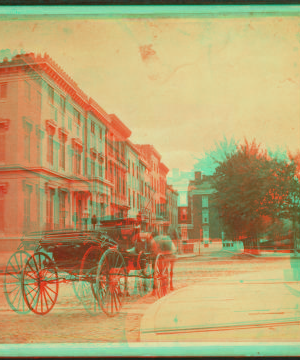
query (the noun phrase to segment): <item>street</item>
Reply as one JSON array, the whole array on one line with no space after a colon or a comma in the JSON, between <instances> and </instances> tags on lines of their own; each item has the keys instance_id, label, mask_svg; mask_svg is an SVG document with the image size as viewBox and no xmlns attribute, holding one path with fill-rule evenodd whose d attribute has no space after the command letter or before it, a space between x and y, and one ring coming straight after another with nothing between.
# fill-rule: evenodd
<instances>
[{"instance_id":1,"label":"street","mask_svg":"<svg viewBox=\"0 0 300 360\"><path fill-rule=\"evenodd\" d=\"M121 311L117 316L110 318L100 311L96 317L87 313L75 295L71 284L60 284L58 300L51 312L44 316L40 316L30 313L21 315L16 313L9 308L3 293L3 276L0 276L1 285L0 298L0 309L1 313L0 324L0 336L2 344L25 343L103 343L114 342L119 343L140 341L140 329L141 319L151 304L157 300L151 293L142 298L134 293L134 278L130 278L129 287L131 295ZM290 268L290 262L288 257L238 257L229 252L221 251L207 251L198 256L179 260L175 265L174 274L174 282L175 292L187 286L205 284L209 289L237 274L248 276L252 274L259 274L261 280L272 284L276 279L267 279L266 275L272 272L283 271ZM247 299L247 288L245 284L241 295ZM295 335L290 338L284 340L295 340ZM189 341L189 337L183 337L184 341ZM265 302L273 299L259 299ZM252 304L248 297L248 307ZM208 320L203 319L203 327ZM219 297L224 297L221 291ZM206 302L205 306L211 306Z\"/></svg>"}]
</instances>

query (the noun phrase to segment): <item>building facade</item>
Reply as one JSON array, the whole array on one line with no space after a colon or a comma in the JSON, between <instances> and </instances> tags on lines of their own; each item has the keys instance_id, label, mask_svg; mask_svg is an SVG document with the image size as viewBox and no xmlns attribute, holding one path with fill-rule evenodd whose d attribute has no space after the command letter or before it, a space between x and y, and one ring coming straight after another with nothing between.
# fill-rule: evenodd
<instances>
[{"instance_id":1,"label":"building facade","mask_svg":"<svg viewBox=\"0 0 300 360\"><path fill-rule=\"evenodd\" d=\"M218 212L214 206L212 200L212 196L215 191L211 183L211 177L203 175L199 172L195 172L195 179L190 182L188 188L188 206L187 217L188 221L187 226L189 240L196 242L198 240L205 242L214 241L212 240L219 241L221 238L221 227Z\"/></svg>"},{"instance_id":2,"label":"building facade","mask_svg":"<svg viewBox=\"0 0 300 360\"><path fill-rule=\"evenodd\" d=\"M9 248L13 241L18 243L24 232L68 228L82 229L91 226L91 216L96 216L97 220L104 216L111 215L120 217L127 216L135 216L141 211L145 212L152 205L150 211L153 219L156 219L156 206L162 194L158 192L158 184L161 179L159 171L160 155L156 152L147 159L139 147L149 147L150 145L135 146L129 142L131 132L116 115L106 113L96 101L86 95L78 86L47 54L42 56L31 54L15 55L11 60L5 59L0 64L0 229L1 249Z\"/></svg>"}]
</instances>

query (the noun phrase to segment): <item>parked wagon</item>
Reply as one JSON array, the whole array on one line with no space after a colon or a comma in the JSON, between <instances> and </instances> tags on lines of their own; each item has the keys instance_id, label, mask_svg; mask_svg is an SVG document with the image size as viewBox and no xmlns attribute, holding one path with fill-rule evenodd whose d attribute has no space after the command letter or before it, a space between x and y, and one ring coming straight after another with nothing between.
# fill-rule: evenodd
<instances>
[{"instance_id":1,"label":"parked wagon","mask_svg":"<svg viewBox=\"0 0 300 360\"><path fill-rule=\"evenodd\" d=\"M40 315L44 315L51 311L57 301L59 284L66 282L72 282L74 292L87 311L93 315L97 314L101 308L108 316L113 316L120 311L128 293L128 278L132 276L137 277L137 289L141 296L153 289L157 297L167 294L169 282L169 264L167 255L153 252L150 247L153 240L149 234L141 234L138 219L118 219L116 220L103 220L102 224L96 231L58 231L30 233L24 236L18 249L10 258L7 264L4 282L4 290L7 301L11 308L18 313L26 313L30 311Z\"/></svg>"}]
</instances>

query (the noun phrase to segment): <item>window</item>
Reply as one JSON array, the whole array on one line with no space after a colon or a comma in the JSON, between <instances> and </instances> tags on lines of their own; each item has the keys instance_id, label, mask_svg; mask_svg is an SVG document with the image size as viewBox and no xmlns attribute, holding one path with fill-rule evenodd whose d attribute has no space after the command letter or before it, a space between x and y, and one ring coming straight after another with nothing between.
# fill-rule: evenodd
<instances>
[{"instance_id":1,"label":"window","mask_svg":"<svg viewBox=\"0 0 300 360\"><path fill-rule=\"evenodd\" d=\"M80 115L79 111L74 108L74 120L76 124L80 125Z\"/></svg>"},{"instance_id":2,"label":"window","mask_svg":"<svg viewBox=\"0 0 300 360\"><path fill-rule=\"evenodd\" d=\"M102 164L99 164L99 176L102 177L103 177L103 171Z\"/></svg>"},{"instance_id":3,"label":"window","mask_svg":"<svg viewBox=\"0 0 300 360\"><path fill-rule=\"evenodd\" d=\"M181 219L182 221L186 221L187 219L187 213L186 209L182 209L181 215Z\"/></svg>"},{"instance_id":4,"label":"window","mask_svg":"<svg viewBox=\"0 0 300 360\"><path fill-rule=\"evenodd\" d=\"M100 128L99 135L101 142L102 140L102 129Z\"/></svg>"},{"instance_id":5,"label":"window","mask_svg":"<svg viewBox=\"0 0 300 360\"><path fill-rule=\"evenodd\" d=\"M59 214L60 228L65 228L66 222L65 223L66 215L66 194L67 196L66 192L62 191L59 194Z\"/></svg>"},{"instance_id":6,"label":"window","mask_svg":"<svg viewBox=\"0 0 300 360\"><path fill-rule=\"evenodd\" d=\"M128 160L128 173L130 173L130 160Z\"/></svg>"},{"instance_id":7,"label":"window","mask_svg":"<svg viewBox=\"0 0 300 360\"><path fill-rule=\"evenodd\" d=\"M136 172L137 180L139 177L139 170L137 165L136 167Z\"/></svg>"},{"instance_id":8,"label":"window","mask_svg":"<svg viewBox=\"0 0 300 360\"><path fill-rule=\"evenodd\" d=\"M49 189L49 192L47 202L46 215L46 219L47 227L49 230L53 230L54 226L54 201L55 189Z\"/></svg>"},{"instance_id":9,"label":"window","mask_svg":"<svg viewBox=\"0 0 300 360\"><path fill-rule=\"evenodd\" d=\"M0 131L0 163L4 163L5 161L6 153L5 155L6 145L6 135L4 131Z\"/></svg>"},{"instance_id":10,"label":"window","mask_svg":"<svg viewBox=\"0 0 300 360\"><path fill-rule=\"evenodd\" d=\"M208 209L203 209L202 212L202 222L204 223L208 223L209 221L209 214Z\"/></svg>"},{"instance_id":11,"label":"window","mask_svg":"<svg viewBox=\"0 0 300 360\"><path fill-rule=\"evenodd\" d=\"M39 109L41 108L41 104L42 96L40 92L38 90L37 93L37 98L36 96L37 100L37 105Z\"/></svg>"},{"instance_id":12,"label":"window","mask_svg":"<svg viewBox=\"0 0 300 360\"><path fill-rule=\"evenodd\" d=\"M64 114L65 110L65 97L61 95L60 98L60 104L61 112L63 112Z\"/></svg>"},{"instance_id":13,"label":"window","mask_svg":"<svg viewBox=\"0 0 300 360\"><path fill-rule=\"evenodd\" d=\"M94 178L95 176L95 161L92 160L91 163L91 177Z\"/></svg>"},{"instance_id":14,"label":"window","mask_svg":"<svg viewBox=\"0 0 300 360\"><path fill-rule=\"evenodd\" d=\"M92 120L91 125L91 130L92 134L95 134L95 124Z\"/></svg>"},{"instance_id":15,"label":"window","mask_svg":"<svg viewBox=\"0 0 300 360\"><path fill-rule=\"evenodd\" d=\"M72 118L70 117L68 117L68 126L69 130L72 130Z\"/></svg>"},{"instance_id":16,"label":"window","mask_svg":"<svg viewBox=\"0 0 300 360\"><path fill-rule=\"evenodd\" d=\"M133 191L133 208L135 208L135 191Z\"/></svg>"},{"instance_id":17,"label":"window","mask_svg":"<svg viewBox=\"0 0 300 360\"><path fill-rule=\"evenodd\" d=\"M26 159L29 163L30 161L30 132L26 132L24 135L24 153L25 161Z\"/></svg>"},{"instance_id":18,"label":"window","mask_svg":"<svg viewBox=\"0 0 300 360\"><path fill-rule=\"evenodd\" d=\"M65 158L66 144L64 140L63 139L60 145L61 153L61 166L64 171L65 169Z\"/></svg>"},{"instance_id":19,"label":"window","mask_svg":"<svg viewBox=\"0 0 300 360\"><path fill-rule=\"evenodd\" d=\"M131 206L131 200L130 189L128 189L128 196L129 206Z\"/></svg>"},{"instance_id":20,"label":"window","mask_svg":"<svg viewBox=\"0 0 300 360\"><path fill-rule=\"evenodd\" d=\"M208 196L207 195L203 195L202 198L202 207L208 207Z\"/></svg>"},{"instance_id":21,"label":"window","mask_svg":"<svg viewBox=\"0 0 300 360\"><path fill-rule=\"evenodd\" d=\"M2 99L6 99L7 97L7 83L1 83L0 86L0 97L1 101Z\"/></svg>"},{"instance_id":22,"label":"window","mask_svg":"<svg viewBox=\"0 0 300 360\"><path fill-rule=\"evenodd\" d=\"M134 163L132 163L132 175L134 178Z\"/></svg>"},{"instance_id":23,"label":"window","mask_svg":"<svg viewBox=\"0 0 300 360\"><path fill-rule=\"evenodd\" d=\"M26 230L30 228L30 221L31 203L31 198L32 186L26 185L25 186L24 192L25 190L24 199L24 227Z\"/></svg>"},{"instance_id":24,"label":"window","mask_svg":"<svg viewBox=\"0 0 300 360\"><path fill-rule=\"evenodd\" d=\"M76 175L80 175L81 173L81 154L79 150L77 148L75 151L75 173Z\"/></svg>"},{"instance_id":25,"label":"window","mask_svg":"<svg viewBox=\"0 0 300 360\"><path fill-rule=\"evenodd\" d=\"M48 99L51 104L55 103L54 102L54 91L53 86L52 88L49 84L48 89Z\"/></svg>"},{"instance_id":26,"label":"window","mask_svg":"<svg viewBox=\"0 0 300 360\"><path fill-rule=\"evenodd\" d=\"M26 81L25 82L25 95L26 99L30 101L31 97L31 88L30 84Z\"/></svg>"},{"instance_id":27,"label":"window","mask_svg":"<svg viewBox=\"0 0 300 360\"><path fill-rule=\"evenodd\" d=\"M52 166L53 164L53 135L50 134L48 137L48 161Z\"/></svg>"}]
</instances>

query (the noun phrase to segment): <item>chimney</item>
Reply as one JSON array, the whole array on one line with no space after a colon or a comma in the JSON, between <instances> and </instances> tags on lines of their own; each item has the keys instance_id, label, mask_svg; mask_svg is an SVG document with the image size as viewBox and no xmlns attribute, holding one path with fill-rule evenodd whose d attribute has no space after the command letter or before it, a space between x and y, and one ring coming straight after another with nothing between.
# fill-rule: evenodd
<instances>
[{"instance_id":1,"label":"chimney","mask_svg":"<svg viewBox=\"0 0 300 360\"><path fill-rule=\"evenodd\" d=\"M196 171L195 174L195 180L196 182L200 182L201 180L201 172L200 171Z\"/></svg>"}]
</instances>

